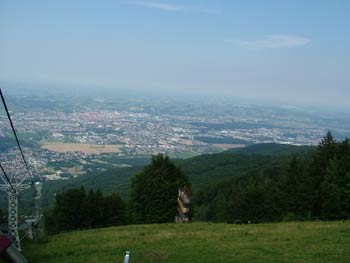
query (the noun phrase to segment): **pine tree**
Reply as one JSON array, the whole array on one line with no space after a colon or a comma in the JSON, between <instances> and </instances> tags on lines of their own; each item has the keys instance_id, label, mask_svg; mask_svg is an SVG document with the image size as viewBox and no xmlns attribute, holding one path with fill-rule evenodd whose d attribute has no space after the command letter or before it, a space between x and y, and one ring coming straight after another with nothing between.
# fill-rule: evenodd
<instances>
[{"instance_id":1,"label":"pine tree","mask_svg":"<svg viewBox=\"0 0 350 263\"><path fill-rule=\"evenodd\" d=\"M122 199L121 199L119 195L114 193L111 196L105 197L105 206L104 217L106 220L106 224L109 225L121 225L125 223L126 208L124 203Z\"/></svg>"},{"instance_id":2,"label":"pine tree","mask_svg":"<svg viewBox=\"0 0 350 263\"><path fill-rule=\"evenodd\" d=\"M55 223L58 230L69 230L81 228L84 226L83 221L84 223L84 218L83 214L82 205L85 201L86 195L85 191L83 187L79 189L71 189L65 192L56 195L56 201L55 206L53 212L53 216L55 219Z\"/></svg>"},{"instance_id":3,"label":"pine tree","mask_svg":"<svg viewBox=\"0 0 350 263\"><path fill-rule=\"evenodd\" d=\"M311 213L311 208L312 204L310 198L310 179L304 169L303 163L294 156L291 161L285 175L281 193L282 197L282 202L284 214L292 215L297 218L303 218L309 216Z\"/></svg>"},{"instance_id":4,"label":"pine tree","mask_svg":"<svg viewBox=\"0 0 350 263\"><path fill-rule=\"evenodd\" d=\"M329 165L324 181L321 185L322 201L323 201L322 206L322 215L327 217L338 216L342 213L342 192L339 180L341 178L339 164L336 160L332 160Z\"/></svg>"},{"instance_id":5,"label":"pine tree","mask_svg":"<svg viewBox=\"0 0 350 263\"><path fill-rule=\"evenodd\" d=\"M314 156L313 161L311 165L309 174L311 179L310 186L310 197L313 201L312 208L312 212L314 216L320 216L322 207L323 199L321 189L321 185L325 177L327 172L327 168L331 159L335 158L337 147L337 143L332 136L331 132L328 132L319 145L317 150Z\"/></svg>"},{"instance_id":6,"label":"pine tree","mask_svg":"<svg viewBox=\"0 0 350 263\"><path fill-rule=\"evenodd\" d=\"M51 233L57 233L61 231L102 226L111 225L120 225L125 223L125 212L126 208L124 202L117 194L113 194L110 196L104 197L100 189L95 192L91 189L87 195L83 187L79 189L71 189L56 195L56 201L53 210L46 215L46 229Z\"/></svg>"},{"instance_id":7,"label":"pine tree","mask_svg":"<svg viewBox=\"0 0 350 263\"><path fill-rule=\"evenodd\" d=\"M189 186L187 177L167 156L161 155L157 155L152 158L152 163L135 176L132 181L130 204L130 214L131 220L135 223L153 223L172 222L174 219L177 212L177 199L179 187L185 186Z\"/></svg>"}]
</instances>

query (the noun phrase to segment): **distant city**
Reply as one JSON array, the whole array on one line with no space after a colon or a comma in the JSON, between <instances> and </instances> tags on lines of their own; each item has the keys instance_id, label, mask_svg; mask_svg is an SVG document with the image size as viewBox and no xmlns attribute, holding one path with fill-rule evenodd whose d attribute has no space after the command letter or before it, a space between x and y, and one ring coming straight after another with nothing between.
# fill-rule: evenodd
<instances>
[{"instance_id":1,"label":"distant city","mask_svg":"<svg viewBox=\"0 0 350 263\"><path fill-rule=\"evenodd\" d=\"M95 96L61 93L60 95L48 93L39 95L18 94L9 96L11 114L29 162L36 174L47 180L65 179L91 173L102 172L115 167L131 166L133 162L127 162L132 158L147 158L160 152L175 158L184 158L206 153L213 153L259 143L276 143L298 145L317 145L327 131L331 130L339 139L349 136L350 125L342 119L347 117L322 113L293 107L254 105L226 99L183 99L179 97L168 97L160 99L155 96L134 97L126 95L120 96ZM18 155L6 116L3 112L0 118L0 138L3 142L1 149L1 157L8 169L13 168L16 164L14 156Z\"/></svg>"}]
</instances>

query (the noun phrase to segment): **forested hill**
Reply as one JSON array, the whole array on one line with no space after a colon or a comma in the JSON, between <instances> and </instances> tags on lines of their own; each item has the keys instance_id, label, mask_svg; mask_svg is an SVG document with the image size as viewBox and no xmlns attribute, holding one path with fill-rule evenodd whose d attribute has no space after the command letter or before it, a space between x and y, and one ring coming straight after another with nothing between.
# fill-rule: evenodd
<instances>
[{"instance_id":1,"label":"forested hill","mask_svg":"<svg viewBox=\"0 0 350 263\"><path fill-rule=\"evenodd\" d=\"M176 164L180 166L188 175L194 192L206 186L216 184L223 180L244 175L247 171L252 170L263 169L278 165L286 165L290 159L290 153L303 152L307 149L311 150L314 148L292 146L290 145L266 144L254 145L246 147L243 152L233 152L227 151L215 154L207 154L181 160L175 160ZM132 176L144 167L135 165L134 167L113 169L99 174L83 176L73 179L55 181L51 181L44 184L42 195L42 205L45 207L54 201L54 194L69 189L83 186L87 189L101 189L106 195L117 191L124 200L128 199ZM277 154L277 148L280 155ZM248 152L249 155L243 154Z\"/></svg>"},{"instance_id":2,"label":"forested hill","mask_svg":"<svg viewBox=\"0 0 350 263\"><path fill-rule=\"evenodd\" d=\"M255 168L250 165L241 175L227 179L200 189L194 196L195 217L199 220L228 221L236 220L249 221L297 219L310 219L314 217L328 219L342 219L350 217L350 143L348 139L341 142L335 141L329 132L327 135L315 150L307 153L302 153L291 156L279 157L261 166ZM253 155L259 160L263 156Z\"/></svg>"},{"instance_id":3,"label":"forested hill","mask_svg":"<svg viewBox=\"0 0 350 263\"><path fill-rule=\"evenodd\" d=\"M299 153L287 154L240 154L227 152L203 155L192 158L174 162L164 155L153 156L150 166L121 169L94 176L83 176L75 181L68 180L61 183L60 190L84 186L91 194L87 195L83 188L65 192L56 196L56 201L51 218L57 218L56 214L60 214L60 203L64 207L71 202L62 201L67 195L69 200L75 200L74 195L81 196L82 204L89 205L89 200L102 199L102 192L92 192L88 188L101 189L106 194L111 191L120 189L119 193L122 199L115 195L111 197L112 203L108 203L109 197L105 200L106 208L113 206L127 207L128 216L124 218L126 223L149 223L172 222L176 211L177 193L179 187L185 185L188 190L192 192L191 205L192 220L222 222L233 222L238 220L244 222L278 221L287 220L309 220L315 217L328 219L342 219L350 217L350 141L347 139L341 142L334 140L329 132L318 146L309 150L303 147ZM43 196L44 200L49 196L53 196L53 192L48 190L49 184L44 185ZM96 225L104 225L102 213L101 218L96 221ZM71 211L76 215L76 207L82 207L77 202ZM273 153L264 145L266 152ZM60 225L58 229L64 230L65 226ZM283 146L286 152L291 150L287 147ZM78 227L79 223L79 217L76 222ZM279 147L273 144L274 149ZM88 227L90 221L85 223ZM163 209L167 211L166 215ZM93 215L91 219L95 220ZM119 224L123 222L114 222Z\"/></svg>"},{"instance_id":4,"label":"forested hill","mask_svg":"<svg viewBox=\"0 0 350 263\"><path fill-rule=\"evenodd\" d=\"M299 154L309 152L316 149L316 147L308 146L298 146L285 144L269 143L265 143L261 144L255 144L247 147L241 148L236 148L225 151L228 153L234 153L248 155L258 154L261 155L284 155Z\"/></svg>"},{"instance_id":5,"label":"forested hill","mask_svg":"<svg viewBox=\"0 0 350 263\"><path fill-rule=\"evenodd\" d=\"M65 180L61 180L49 181L44 183L42 191L41 206L46 207L53 203L56 194L65 191L69 189L79 188L82 186L87 190L91 189L103 191L104 194L119 193L122 199L127 200L130 187L131 180L134 174L141 170L143 166L133 166L135 167L118 168L104 172L94 175L86 175L71 179Z\"/></svg>"},{"instance_id":6,"label":"forested hill","mask_svg":"<svg viewBox=\"0 0 350 263\"><path fill-rule=\"evenodd\" d=\"M222 153L218 154L203 155L188 159L179 161L177 163L189 176L192 187L194 191L206 186L215 184L225 179L241 176L250 170L258 169L262 169L282 164L287 164L289 159L284 156L252 155L244 155L229 153Z\"/></svg>"},{"instance_id":7,"label":"forested hill","mask_svg":"<svg viewBox=\"0 0 350 263\"><path fill-rule=\"evenodd\" d=\"M255 145L252 145L245 148L226 151L222 152L222 153L202 155L187 159L181 160L177 160L177 164L188 174L192 185L192 189L196 190L202 187L218 183L224 179L227 179L243 175L252 170L262 170L277 166L285 166L290 160L293 155L309 154L316 149L315 147L274 144L259 144Z\"/></svg>"}]
</instances>

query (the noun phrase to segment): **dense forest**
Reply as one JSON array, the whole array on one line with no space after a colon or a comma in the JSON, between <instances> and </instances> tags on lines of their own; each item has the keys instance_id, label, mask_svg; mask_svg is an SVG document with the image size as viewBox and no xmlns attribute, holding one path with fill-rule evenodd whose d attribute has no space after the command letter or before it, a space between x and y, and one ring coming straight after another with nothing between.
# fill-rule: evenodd
<instances>
[{"instance_id":1,"label":"dense forest","mask_svg":"<svg viewBox=\"0 0 350 263\"><path fill-rule=\"evenodd\" d=\"M84 228L97 227L111 225L120 225L126 223L126 206L125 204L118 194L112 194L108 196L104 196L100 190L95 191L91 190L87 193L83 187L79 189L71 189L56 195L55 206L46 214L45 221L46 230L50 233L58 233L58 232Z\"/></svg>"},{"instance_id":2,"label":"dense forest","mask_svg":"<svg viewBox=\"0 0 350 263\"><path fill-rule=\"evenodd\" d=\"M86 189L92 189L96 191L100 189L105 194L111 194L115 192L119 193L122 199L125 201L128 199L128 195L130 188L130 183L133 175L143 168L142 166L135 166L131 167L121 168L116 168L108 171L90 175L86 175L71 179L65 180L61 180L49 181L45 182L42 191L41 206L45 208L52 205L55 200L55 194L63 192L72 189L78 188L82 186Z\"/></svg>"},{"instance_id":3,"label":"dense forest","mask_svg":"<svg viewBox=\"0 0 350 263\"><path fill-rule=\"evenodd\" d=\"M56 202L47 220L47 225L56 230L74 228L95 225L130 223L149 223L172 222L176 213L176 207L177 189L181 186L192 186L193 193L192 198L192 220L222 222L248 222L294 220L309 220L313 218L340 219L350 216L350 146L348 138L338 143L329 132L317 147L298 147L272 144L266 145L254 145L243 150L203 155L188 159L171 161L168 157L162 155L154 156L151 163L135 174L130 184L130 194L123 200L118 196L113 198L119 205L105 207L105 213L118 213L118 220L110 221L109 216L104 216L99 219L91 219L93 212L88 220L83 217L87 212L76 212L85 209L95 211L96 207L84 205L97 196L103 196L100 191L87 194L81 189L68 190L56 196ZM65 219L55 216L57 222L52 222L50 215L64 213L75 213L74 221L75 225L67 225L72 219ZM108 208L118 210L108 212ZM69 202L69 206L61 205Z\"/></svg>"},{"instance_id":4,"label":"dense forest","mask_svg":"<svg viewBox=\"0 0 350 263\"><path fill-rule=\"evenodd\" d=\"M273 144L259 144L239 149L234 149L220 153L212 154L206 154L186 159L174 159L175 164L181 168L188 176L194 191L209 185L215 184L222 180L242 175L248 170L261 168L264 166L271 166L281 161L288 162L288 157L292 154L300 154L314 150L314 147L302 147L289 145ZM129 199L131 181L134 175L143 169L143 167L150 163L143 161L143 163L138 162L134 162L132 167L110 169L104 172L82 176L65 180L58 180L45 182L42 191L41 206L45 208L49 206L53 205L55 199L54 195L65 191L69 189L80 188L82 185L86 189L103 190L103 194L110 194L117 191L125 202ZM3 207L7 208L6 202Z\"/></svg>"},{"instance_id":5,"label":"dense forest","mask_svg":"<svg viewBox=\"0 0 350 263\"><path fill-rule=\"evenodd\" d=\"M314 217L332 219L348 217L350 213L350 147L348 138L341 142L335 141L329 132L319 145L315 151L297 154L280 159L276 162L257 168L249 169L243 174L204 188L198 191L194 198L194 206L196 208L195 219L200 220L227 221L239 220L246 221L305 219L310 219Z\"/></svg>"}]
</instances>

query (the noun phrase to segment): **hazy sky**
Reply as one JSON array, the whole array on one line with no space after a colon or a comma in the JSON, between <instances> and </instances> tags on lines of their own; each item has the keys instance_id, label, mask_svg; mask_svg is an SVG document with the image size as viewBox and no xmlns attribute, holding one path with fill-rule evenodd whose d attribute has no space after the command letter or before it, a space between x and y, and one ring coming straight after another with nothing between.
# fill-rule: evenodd
<instances>
[{"instance_id":1,"label":"hazy sky","mask_svg":"<svg viewBox=\"0 0 350 263\"><path fill-rule=\"evenodd\" d=\"M342 0L314 1L310 0L294 1L205 0L167 1L158 0L70 1L32 1L0 0L0 80L11 81L43 81L102 86L129 87L143 89L154 89L207 92L220 94L305 103L319 103L347 106L350 96L350 1Z\"/></svg>"}]
</instances>

